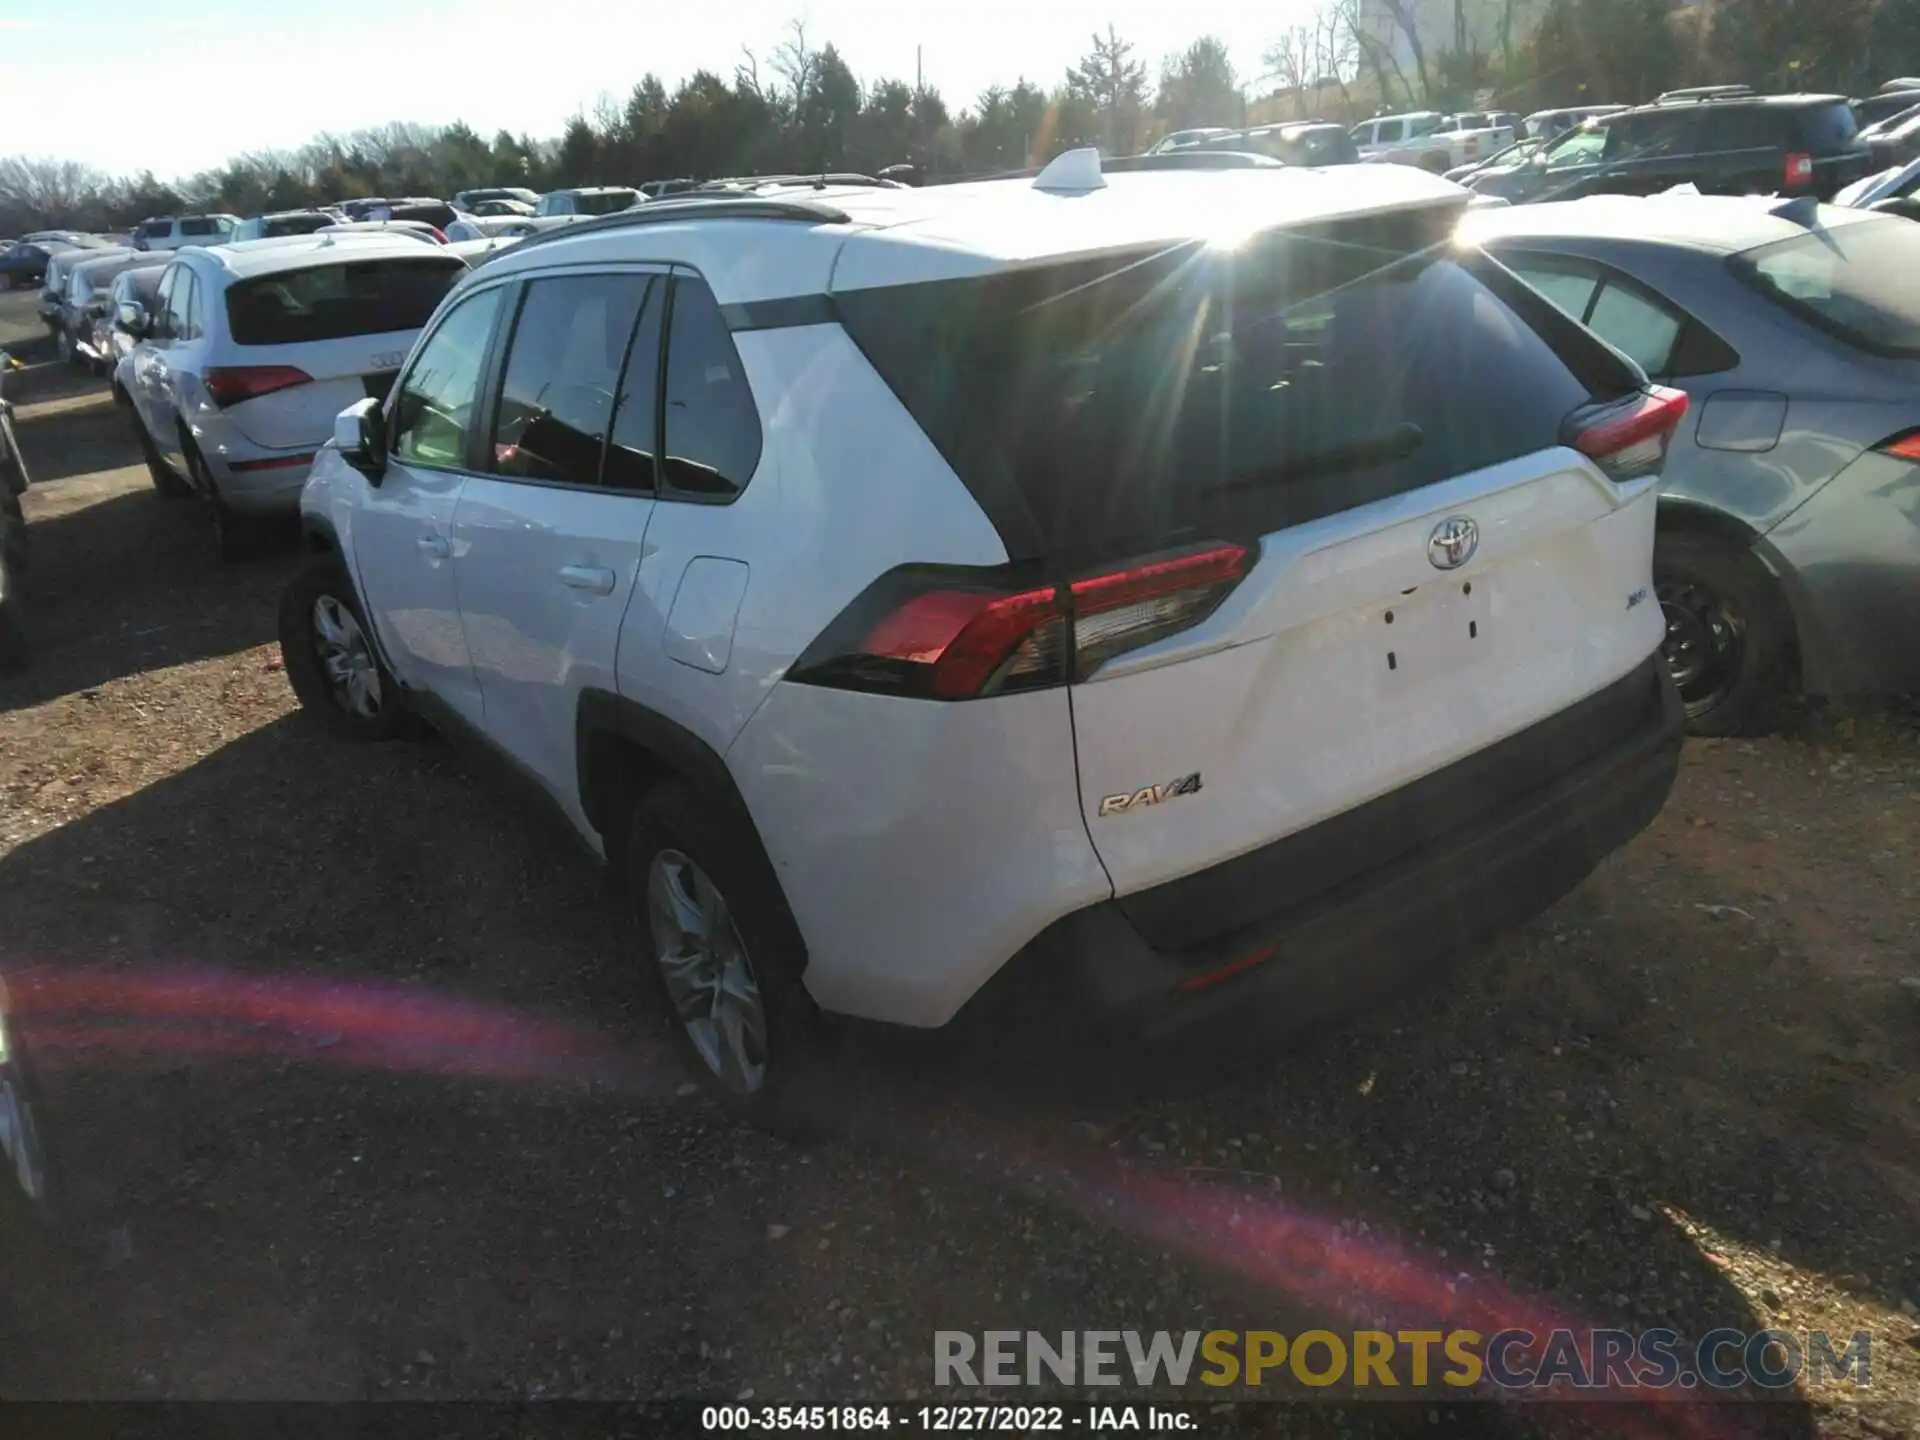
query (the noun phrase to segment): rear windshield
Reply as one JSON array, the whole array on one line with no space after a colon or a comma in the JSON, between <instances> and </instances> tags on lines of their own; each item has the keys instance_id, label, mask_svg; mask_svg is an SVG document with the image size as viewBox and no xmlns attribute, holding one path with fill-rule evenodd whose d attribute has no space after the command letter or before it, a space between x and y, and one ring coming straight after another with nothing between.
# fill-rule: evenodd
<instances>
[{"instance_id":1,"label":"rear windshield","mask_svg":"<svg viewBox=\"0 0 1920 1440\"><path fill-rule=\"evenodd\" d=\"M332 216L316 213L266 218L260 227L262 236L268 238L312 233L335 223Z\"/></svg>"},{"instance_id":2,"label":"rear windshield","mask_svg":"<svg viewBox=\"0 0 1920 1440\"><path fill-rule=\"evenodd\" d=\"M595 193L580 193L573 196L576 212L589 215L603 215L628 209L640 199L638 192L631 190L615 190Z\"/></svg>"},{"instance_id":3,"label":"rear windshield","mask_svg":"<svg viewBox=\"0 0 1920 1440\"><path fill-rule=\"evenodd\" d=\"M1920 226L1905 218L1889 217L1810 232L1736 255L1729 261L1735 272L1771 299L1859 347L1881 353L1920 357L1920 291L1911 280L1920 270Z\"/></svg>"},{"instance_id":4,"label":"rear windshield","mask_svg":"<svg viewBox=\"0 0 1920 1440\"><path fill-rule=\"evenodd\" d=\"M1102 555L1207 535L1256 536L1557 445L1563 419L1595 393L1494 289L1542 312L1552 309L1478 252L1386 242L1378 227L1263 237L1232 251L1185 244L1173 250L987 277L842 293L835 298L846 329L993 519L1015 559ZM1558 344L1593 345L1558 317L1543 322ZM1633 382L1614 362L1604 368L1616 393Z\"/></svg>"},{"instance_id":5,"label":"rear windshield","mask_svg":"<svg viewBox=\"0 0 1920 1440\"><path fill-rule=\"evenodd\" d=\"M241 345L281 345L414 330L423 326L449 288L467 267L451 256L357 261L282 272L237 283L227 291L228 326L234 342Z\"/></svg>"}]
</instances>

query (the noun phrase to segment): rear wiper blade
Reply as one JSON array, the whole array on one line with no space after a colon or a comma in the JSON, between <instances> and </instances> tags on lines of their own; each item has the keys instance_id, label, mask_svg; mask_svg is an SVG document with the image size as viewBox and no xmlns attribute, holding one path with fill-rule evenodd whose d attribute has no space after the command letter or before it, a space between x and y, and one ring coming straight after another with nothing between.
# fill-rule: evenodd
<instances>
[{"instance_id":1,"label":"rear wiper blade","mask_svg":"<svg viewBox=\"0 0 1920 1440\"><path fill-rule=\"evenodd\" d=\"M1284 463L1210 487L1206 493L1219 493L1263 488L1278 484L1345 473L1408 458L1424 444L1424 431L1418 426L1409 422L1399 424L1379 433L1290 459Z\"/></svg>"}]
</instances>

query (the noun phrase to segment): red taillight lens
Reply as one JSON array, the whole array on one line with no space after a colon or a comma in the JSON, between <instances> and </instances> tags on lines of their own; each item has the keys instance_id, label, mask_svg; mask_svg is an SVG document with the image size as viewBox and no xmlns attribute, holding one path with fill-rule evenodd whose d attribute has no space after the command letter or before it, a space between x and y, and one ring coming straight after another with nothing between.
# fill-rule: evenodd
<instances>
[{"instance_id":1,"label":"red taillight lens","mask_svg":"<svg viewBox=\"0 0 1920 1440\"><path fill-rule=\"evenodd\" d=\"M1814 173L1814 163L1811 153L1789 153L1785 159L1785 184L1789 186L1804 185L1812 180Z\"/></svg>"},{"instance_id":2,"label":"red taillight lens","mask_svg":"<svg viewBox=\"0 0 1920 1440\"><path fill-rule=\"evenodd\" d=\"M1895 437L1875 447L1881 452L1908 461L1920 464L1920 430L1915 430Z\"/></svg>"},{"instance_id":3,"label":"red taillight lens","mask_svg":"<svg viewBox=\"0 0 1920 1440\"><path fill-rule=\"evenodd\" d=\"M1658 472L1664 462L1670 436L1689 407L1686 393L1655 385L1623 402L1580 412L1573 418L1569 443L1598 464L1615 481L1625 481Z\"/></svg>"},{"instance_id":4,"label":"red taillight lens","mask_svg":"<svg viewBox=\"0 0 1920 1440\"><path fill-rule=\"evenodd\" d=\"M311 382L312 377L298 368L289 366L210 367L202 376L205 388L216 404L223 408L278 391Z\"/></svg>"},{"instance_id":5,"label":"red taillight lens","mask_svg":"<svg viewBox=\"0 0 1920 1440\"><path fill-rule=\"evenodd\" d=\"M1085 675L1107 659L1193 625L1211 612L1244 574L1249 551L1235 544L1212 544L1084 577L1064 585L993 588L909 570L885 577L836 620L796 663L789 678L810 683L945 700L967 699L1054 684Z\"/></svg>"},{"instance_id":6,"label":"red taillight lens","mask_svg":"<svg viewBox=\"0 0 1920 1440\"><path fill-rule=\"evenodd\" d=\"M1049 656L1035 640L1035 632L1058 618L1057 590L1046 588L1005 595L940 589L918 595L881 617L860 648L868 656L926 668L927 692L935 698L956 699L980 695L995 678L1018 680L1029 675L1043 678ZM1026 664L1009 664L1023 647L1032 652ZM1000 676L1003 665L1022 674Z\"/></svg>"},{"instance_id":7,"label":"red taillight lens","mask_svg":"<svg viewBox=\"0 0 1920 1440\"><path fill-rule=\"evenodd\" d=\"M449 243L446 235L443 230L438 227L429 226L430 232L437 242L443 244Z\"/></svg>"}]
</instances>

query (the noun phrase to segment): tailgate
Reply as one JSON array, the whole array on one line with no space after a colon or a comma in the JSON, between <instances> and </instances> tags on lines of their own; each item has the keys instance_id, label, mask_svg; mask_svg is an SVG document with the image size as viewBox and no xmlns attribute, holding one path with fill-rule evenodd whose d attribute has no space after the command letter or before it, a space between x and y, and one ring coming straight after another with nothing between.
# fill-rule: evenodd
<instances>
[{"instance_id":1,"label":"tailgate","mask_svg":"<svg viewBox=\"0 0 1920 1440\"><path fill-rule=\"evenodd\" d=\"M1643 662L1661 639L1660 607L1647 601L1655 502L1652 481L1617 487L1571 450L1551 450L1265 537L1253 570L1212 619L1192 631L1113 662L1072 691L1083 808L1098 851L1120 897L1249 851L1401 787L1583 699ZM1191 792L1141 806L1113 801L1197 773ZM1470 558L1451 570L1445 537L1478 536ZM1491 805L1502 799L1497 778L1476 800Z\"/></svg>"},{"instance_id":2,"label":"tailgate","mask_svg":"<svg viewBox=\"0 0 1920 1440\"><path fill-rule=\"evenodd\" d=\"M393 334L362 336L284 347L249 347L248 359L266 365L290 365L309 375L310 381L281 388L231 406L225 413L250 441L267 448L317 447L331 437L334 421L341 411L371 394L383 399L399 366L414 340L414 331Z\"/></svg>"}]
</instances>

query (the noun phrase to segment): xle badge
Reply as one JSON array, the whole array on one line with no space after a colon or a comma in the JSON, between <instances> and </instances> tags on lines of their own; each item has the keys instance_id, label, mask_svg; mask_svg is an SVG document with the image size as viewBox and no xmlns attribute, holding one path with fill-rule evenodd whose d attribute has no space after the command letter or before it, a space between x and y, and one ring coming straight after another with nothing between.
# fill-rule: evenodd
<instances>
[{"instance_id":1,"label":"xle badge","mask_svg":"<svg viewBox=\"0 0 1920 1440\"><path fill-rule=\"evenodd\" d=\"M1201 789L1201 772L1194 772L1162 784L1150 786L1131 793L1109 795L1102 798L1098 811L1100 818L1158 804L1168 800L1196 793Z\"/></svg>"}]
</instances>

